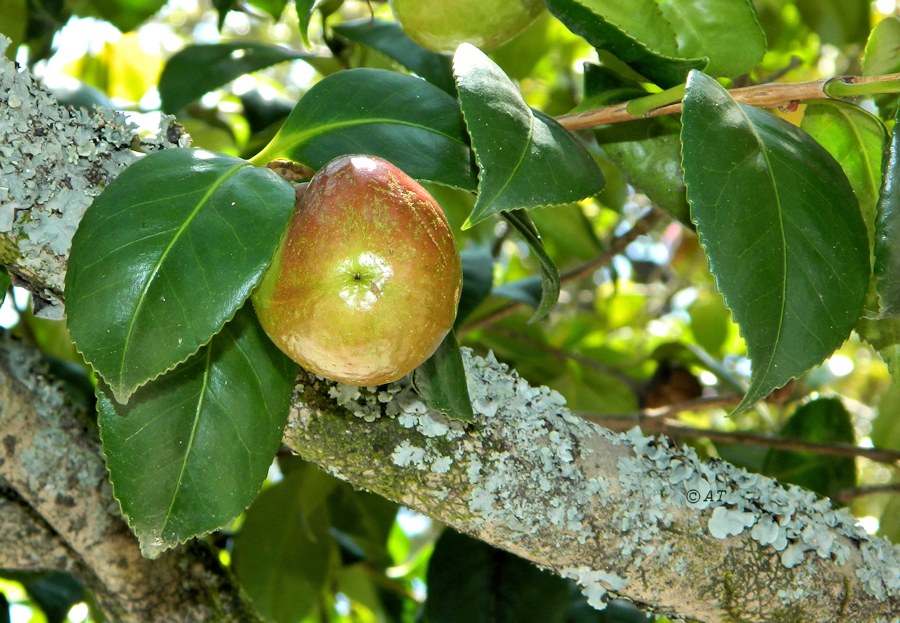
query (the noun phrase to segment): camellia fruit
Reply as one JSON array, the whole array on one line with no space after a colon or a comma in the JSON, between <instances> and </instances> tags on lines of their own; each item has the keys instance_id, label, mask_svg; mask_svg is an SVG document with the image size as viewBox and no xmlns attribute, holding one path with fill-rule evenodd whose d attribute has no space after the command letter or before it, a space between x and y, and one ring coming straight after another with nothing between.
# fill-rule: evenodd
<instances>
[{"instance_id":1,"label":"camellia fruit","mask_svg":"<svg viewBox=\"0 0 900 623\"><path fill-rule=\"evenodd\" d=\"M285 238L252 298L263 328L278 347L301 366L320 375L347 384L373 386L400 379L430 357L453 326L461 289L461 263L451 230L439 205L421 185L389 162L373 156L352 155L335 158L316 173L305 190L299 194Z\"/></svg>"},{"instance_id":2,"label":"camellia fruit","mask_svg":"<svg viewBox=\"0 0 900 623\"><path fill-rule=\"evenodd\" d=\"M460 43L468 42L484 50L491 50L508 41L531 24L544 8L544 0L457 0L450 2L436 2L429 0L389 0L394 16L408 35L424 47L437 52L453 52Z\"/></svg>"}]
</instances>

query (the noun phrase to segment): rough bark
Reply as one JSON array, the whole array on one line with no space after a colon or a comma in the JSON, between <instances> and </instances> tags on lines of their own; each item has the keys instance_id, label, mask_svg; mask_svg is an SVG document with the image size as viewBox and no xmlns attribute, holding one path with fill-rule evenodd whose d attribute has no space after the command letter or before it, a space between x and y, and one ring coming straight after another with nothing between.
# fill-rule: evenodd
<instances>
[{"instance_id":1,"label":"rough bark","mask_svg":"<svg viewBox=\"0 0 900 623\"><path fill-rule=\"evenodd\" d=\"M301 376L284 440L292 449L330 472L577 580L598 608L607 595L620 595L682 619L704 621L896 621L900 605L900 549L865 534L846 511L834 511L828 502L798 488L783 489L773 481L720 462L701 462L691 450L674 448L666 440L645 438L636 431L620 436L572 416L557 393L533 387L493 360L466 355L468 378L478 417L466 428L428 411L409 388L396 384L378 395ZM77 157L78 170L65 160L45 172L44 187L69 188L74 174L85 178L77 184L84 196L73 209L25 184L1 181L30 169L34 154L62 152L56 132L36 134L43 120L65 116L21 73L12 74L8 64L0 66L0 145L12 145L16 166L0 168L0 185L14 188L0 199L0 240L1 258L21 280L59 307L63 302L61 286L68 246L64 240L37 248L33 232L23 235L31 211L54 207L69 225L75 224L99 185L78 171L90 170L91 154ZM23 462L21 450L7 455L2 475L55 529L55 495L66 495L66 482L28 495L28 481L43 473L33 457ZM34 452L49 452L52 461L54 445L36 442L56 430L46 416L16 415L16 430ZM110 522L115 510L100 502L86 521ZM98 132L97 123L83 116L54 125L79 124L78 133ZM102 154L123 149L131 141L106 142ZM101 156L100 163L127 163L126 156ZM20 411L0 410L0 430L6 430L9 414ZM56 237L62 231L49 219L42 220ZM12 110L10 93L16 93L21 111ZM147 562L128 557L127 565L139 568ZM73 473L100 475L89 466ZM43 392L40 377L36 380L31 392ZM103 170L106 179L114 175L117 165Z\"/></svg>"}]
</instances>

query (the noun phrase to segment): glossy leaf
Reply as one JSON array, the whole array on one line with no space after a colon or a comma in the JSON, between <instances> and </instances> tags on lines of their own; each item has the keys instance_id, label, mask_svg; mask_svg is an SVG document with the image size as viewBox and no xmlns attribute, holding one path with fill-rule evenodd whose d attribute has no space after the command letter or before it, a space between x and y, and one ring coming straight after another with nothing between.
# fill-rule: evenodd
<instances>
[{"instance_id":1,"label":"glossy leaf","mask_svg":"<svg viewBox=\"0 0 900 623\"><path fill-rule=\"evenodd\" d=\"M463 279L463 286L458 307L457 316L453 328L458 328L466 319L492 291L494 262L489 247L485 246L478 246L465 249L460 253L462 265Z\"/></svg>"},{"instance_id":2,"label":"glossy leaf","mask_svg":"<svg viewBox=\"0 0 900 623\"><path fill-rule=\"evenodd\" d=\"M160 76L158 86L164 112L174 114L206 93L223 86L241 75L254 72L278 63L295 60L308 60L312 58L310 54L298 52L277 46L245 41L214 44L199 44L187 46L168 60Z\"/></svg>"},{"instance_id":3,"label":"glossy leaf","mask_svg":"<svg viewBox=\"0 0 900 623\"><path fill-rule=\"evenodd\" d=\"M417 391L425 400L429 407L451 419L468 422L474 419L461 352L455 335L451 330L431 357L414 371L413 383Z\"/></svg>"},{"instance_id":4,"label":"glossy leaf","mask_svg":"<svg viewBox=\"0 0 900 623\"><path fill-rule=\"evenodd\" d=\"M523 209L511 212L505 213L504 218L517 230L540 263L541 269L541 299L529 323L534 323L546 317L557 303L560 291L560 276L557 268L553 260L544 249L540 234Z\"/></svg>"},{"instance_id":5,"label":"glossy leaf","mask_svg":"<svg viewBox=\"0 0 900 623\"><path fill-rule=\"evenodd\" d=\"M546 4L551 13L576 34L583 38L596 48L608 51L639 73L662 87L670 87L682 83L691 69L701 69L707 65L708 58L679 58L675 35L655 0L635 0L627 3L614 0L547 0Z\"/></svg>"},{"instance_id":6,"label":"glossy leaf","mask_svg":"<svg viewBox=\"0 0 900 623\"><path fill-rule=\"evenodd\" d=\"M266 619L279 623L294 623L301 620L314 606L325 584L334 555L335 544L329 533L329 517L325 501L337 482L313 466L306 465L287 474L281 482L263 491L248 510L240 531L235 539L233 553L233 568L256 608Z\"/></svg>"},{"instance_id":7,"label":"glossy leaf","mask_svg":"<svg viewBox=\"0 0 900 623\"><path fill-rule=\"evenodd\" d=\"M149 155L126 169L92 204L74 237L66 280L66 306L70 332L83 357L105 379L118 402L126 402L137 388L186 359L211 338L242 305L268 265L293 210L294 189L271 171L251 166L246 161L201 150L173 149Z\"/></svg>"},{"instance_id":8,"label":"glossy leaf","mask_svg":"<svg viewBox=\"0 0 900 623\"><path fill-rule=\"evenodd\" d=\"M795 484L833 498L842 490L854 487L856 483L855 459L851 457L836 457L802 451L770 450L765 462L764 472L782 482ZM853 444L855 440L849 414L839 399L827 398L812 401L799 407L786 423L778 435L783 438L801 440L812 443L838 443Z\"/></svg>"},{"instance_id":9,"label":"glossy leaf","mask_svg":"<svg viewBox=\"0 0 900 623\"><path fill-rule=\"evenodd\" d=\"M686 58L709 57L709 63L704 70L708 74L718 76L734 76L748 72L762 60L766 50L766 38L750 0L655 0L675 34L679 56Z\"/></svg>"},{"instance_id":10,"label":"glossy leaf","mask_svg":"<svg viewBox=\"0 0 900 623\"><path fill-rule=\"evenodd\" d=\"M407 69L450 94L455 96L456 92L450 59L446 55L438 54L424 48L408 37L398 23L375 19L365 18L360 20L342 23L332 27L335 32L353 41L360 43L380 52L397 62Z\"/></svg>"},{"instance_id":11,"label":"glossy leaf","mask_svg":"<svg viewBox=\"0 0 900 623\"><path fill-rule=\"evenodd\" d=\"M874 271L876 279L876 287L880 300L882 314L900 319L900 110L898 110L885 166L882 186L878 203L875 229L874 264Z\"/></svg>"},{"instance_id":12,"label":"glossy leaf","mask_svg":"<svg viewBox=\"0 0 900 623\"><path fill-rule=\"evenodd\" d=\"M604 182L602 173L581 142L551 118L528 107L516 87L496 64L474 46L463 43L457 50L453 62L459 97L476 160L480 169L477 199L473 211L463 228L470 227L499 212L574 202L594 195L602 190Z\"/></svg>"},{"instance_id":13,"label":"glossy leaf","mask_svg":"<svg viewBox=\"0 0 900 623\"><path fill-rule=\"evenodd\" d=\"M541 570L529 562L447 528L439 539L430 560L427 576L428 598L425 604L425 612L427 623L518 623L524 621L539 621L543 623L563 623L569 601L568 584L564 579Z\"/></svg>"},{"instance_id":14,"label":"glossy leaf","mask_svg":"<svg viewBox=\"0 0 900 623\"><path fill-rule=\"evenodd\" d=\"M358 153L381 156L414 178L474 191L476 183L461 112L455 99L440 89L420 79L391 71L372 69L353 69L330 75L312 87L301 99L270 144L254 160L264 163L277 158L287 158L316 169L339 155Z\"/></svg>"},{"instance_id":15,"label":"glossy leaf","mask_svg":"<svg viewBox=\"0 0 900 623\"><path fill-rule=\"evenodd\" d=\"M861 314L869 272L869 251L865 228L855 196L838 163L809 136L788 123L762 111L735 103L724 89L703 73L693 71L688 81L683 113L683 168L693 219L717 284L746 341L753 368L750 387L737 410L747 409L768 393L825 359L847 336Z\"/></svg>"},{"instance_id":16,"label":"glossy leaf","mask_svg":"<svg viewBox=\"0 0 900 623\"><path fill-rule=\"evenodd\" d=\"M888 137L883 123L878 118L857 106L839 101L820 101L807 104L801 127L830 153L842 168L858 199L862 215L871 236L882 177L882 156Z\"/></svg>"},{"instance_id":17,"label":"glossy leaf","mask_svg":"<svg viewBox=\"0 0 900 623\"><path fill-rule=\"evenodd\" d=\"M297 369L267 338L248 304L211 342L186 363L138 391L126 407L115 402L105 389L98 387L98 407L100 432L114 493L140 543L143 554L152 558L188 539L208 533L234 519L251 503L267 474L269 466L280 443Z\"/></svg>"}]
</instances>

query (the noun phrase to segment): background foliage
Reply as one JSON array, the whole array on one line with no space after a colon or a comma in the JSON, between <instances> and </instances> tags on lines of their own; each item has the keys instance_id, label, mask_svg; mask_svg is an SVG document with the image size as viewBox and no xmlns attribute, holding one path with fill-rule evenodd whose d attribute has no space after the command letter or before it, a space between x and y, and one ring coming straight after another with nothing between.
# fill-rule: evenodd
<instances>
[{"instance_id":1,"label":"background foliage","mask_svg":"<svg viewBox=\"0 0 900 623\"><path fill-rule=\"evenodd\" d=\"M34 2L0 0L0 30L15 40L9 52L47 81L63 103L124 108L147 127L155 127L162 112L176 115L200 148L228 155L209 162L210 182L191 180L190 222L161 222L161 231L216 216L215 188L228 186L226 175L262 178L239 164L288 157L315 169L353 142L362 151L376 151L426 183L447 213L463 255L465 285L456 331L460 342L510 363L531 382L556 388L583 416L619 430L637 424L688 439L700 451L817 491L847 505L873 530L900 543L899 461L822 454L849 445L900 451L900 321L882 315L878 294L897 292L897 184L882 184L882 156L890 146L897 96L872 97L850 104L830 101L763 113L730 102L718 82L703 74L692 74L683 115L622 123L568 135L551 117L631 99L683 83L690 68L702 68L728 87L900 71L900 23L894 2L757 0L712 12L703 0L619 3L548 0L547 9L526 31L490 54L466 47L452 59L422 49L404 35L384 2L255 0L206 3L108 0ZM346 485L289 456L278 456L258 497L247 511L208 538L245 584L259 610L276 621L653 621L624 603L597 613L563 580ZM207 257L197 264L233 267L208 288L228 299L204 308L192 344L172 344L139 379L120 379L97 405L108 459L154 454L150 432L127 449L115 443L121 423L139 424L163 386L190 396L201 376L243 366L227 353L260 337L240 304L258 276L267 248L255 230L240 262ZM230 458L264 474L270 458L222 451L247 429L273 452L293 368L276 357L267 369L281 402L257 387L244 399L262 407L265 430L244 422L204 426L215 462L190 472L214 491L219 467ZM14 620L100 620L83 591L67 575L51 574L0 581ZM78 400L93 403L94 384L64 325L34 318L20 291L4 302L3 324L43 348ZM154 537L178 541L220 525L254 496L254 488L221 510L192 499L184 507L209 511L180 528L166 517L144 527L150 554ZM728 193L742 227L715 219L717 188L703 185L725 167L736 142L749 154L765 154L769 168L736 169L735 188L758 190ZM507 162L494 137L538 125L551 140L513 143L524 158ZM166 296L177 306L179 294L144 292L130 303L154 326ZM818 269L809 231L822 231L839 250L833 270ZM748 271L732 232L769 231L752 253L760 268ZM278 202L291 192L273 185L261 227L277 230L286 217ZM161 475L154 493L175 507L186 487L179 474ZM715 115L744 115L749 132L721 135ZM862 218L833 226L849 196L858 200ZM787 289L789 263L810 274L806 290ZM142 488L130 491L127 476L114 482L119 499L146 502ZM350 89L365 93L351 113L332 104ZM135 395L127 420L118 418L114 393ZM779 235L769 228L785 223L782 203L802 207ZM88 361L122 353L114 345L95 355L80 347ZM166 269L166 244L148 266ZM810 308L834 317L808 325ZM788 136L802 144L804 158L785 147ZM188 358L186 363L141 390L142 384ZM518 110L517 119L490 116L499 108ZM105 298L91 289L83 295L87 306ZM103 256L98 237L80 243ZM773 361L771 376L749 362ZM0 292L12 292L6 273L0 271ZM729 283L722 276L745 272L747 280ZM193 426L188 414L174 415L180 426ZM874 260L873 284L868 284L870 251ZM771 317L786 319L772 335ZM740 413L728 417L750 388ZM144 178L148 193L160 182ZM198 527L208 514L220 520Z\"/></svg>"}]
</instances>

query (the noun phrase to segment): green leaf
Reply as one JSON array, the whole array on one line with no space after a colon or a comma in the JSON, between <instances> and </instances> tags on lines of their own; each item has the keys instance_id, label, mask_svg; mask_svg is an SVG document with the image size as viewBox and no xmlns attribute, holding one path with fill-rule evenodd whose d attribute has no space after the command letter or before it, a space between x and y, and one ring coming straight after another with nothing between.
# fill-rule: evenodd
<instances>
[{"instance_id":1,"label":"green leaf","mask_svg":"<svg viewBox=\"0 0 900 623\"><path fill-rule=\"evenodd\" d=\"M642 75L665 88L683 83L689 71L706 67L708 58L680 58L675 35L655 0L635 0L626 3L613 0L546 0L547 7L569 30L583 38L596 48L608 51Z\"/></svg>"},{"instance_id":2,"label":"green leaf","mask_svg":"<svg viewBox=\"0 0 900 623\"><path fill-rule=\"evenodd\" d=\"M19 45L23 42L27 31L28 15L28 4L26 0L0 0L0 15L3 15L3 34L7 36L10 40L10 45L5 51L5 56L10 60L14 62Z\"/></svg>"},{"instance_id":3,"label":"green leaf","mask_svg":"<svg viewBox=\"0 0 900 623\"><path fill-rule=\"evenodd\" d=\"M839 46L851 43L862 43L869 34L870 4L867 0L797 0L796 4L804 21L812 28L823 42Z\"/></svg>"},{"instance_id":4,"label":"green leaf","mask_svg":"<svg viewBox=\"0 0 900 623\"><path fill-rule=\"evenodd\" d=\"M764 472L782 482L793 483L834 499L840 491L856 486L855 458L849 457L834 457L810 452L778 450L769 450L765 463ZM815 443L846 443L851 444L855 442L850 416L839 399L827 398L812 401L798 408L785 424L780 433L780 437Z\"/></svg>"},{"instance_id":5,"label":"green leaf","mask_svg":"<svg viewBox=\"0 0 900 623\"><path fill-rule=\"evenodd\" d=\"M378 495L355 489L350 485L341 481L336 481L334 490L328 500L328 507L331 520L330 534L348 551L359 558L367 561L373 567L383 569L395 564L387 550L388 539L395 520L398 508L396 504Z\"/></svg>"},{"instance_id":6,"label":"green leaf","mask_svg":"<svg viewBox=\"0 0 900 623\"><path fill-rule=\"evenodd\" d=\"M842 168L858 199L863 219L869 229L870 240L873 234L875 215L882 175L882 155L888 139L886 128L878 118L857 106L839 101L820 101L807 103L801 127L830 153Z\"/></svg>"},{"instance_id":7,"label":"green leaf","mask_svg":"<svg viewBox=\"0 0 900 623\"><path fill-rule=\"evenodd\" d=\"M280 20L281 17L287 4L287 0L247 0L249 5L263 11L272 17L276 21Z\"/></svg>"},{"instance_id":8,"label":"green leaf","mask_svg":"<svg viewBox=\"0 0 900 623\"><path fill-rule=\"evenodd\" d=\"M292 471L279 483L263 491L247 512L241 530L235 539L233 553L233 568L257 610L269 620L279 623L296 623L311 611L325 585L334 555L335 544L329 533L329 517L325 503L337 482L307 463L303 468Z\"/></svg>"},{"instance_id":9,"label":"green leaf","mask_svg":"<svg viewBox=\"0 0 900 623\"><path fill-rule=\"evenodd\" d=\"M85 600L85 590L72 575L62 572L39 573L36 577L21 580L23 587L27 592L30 599L38 605L46 617L47 623L64 623L69 620L68 614L72 606Z\"/></svg>"},{"instance_id":10,"label":"green leaf","mask_svg":"<svg viewBox=\"0 0 900 623\"><path fill-rule=\"evenodd\" d=\"M96 11L98 15L124 33L133 30L156 13L166 4L166 0L91 0L90 6ZM42 17L46 10L42 5L41 10Z\"/></svg>"},{"instance_id":11,"label":"green leaf","mask_svg":"<svg viewBox=\"0 0 900 623\"><path fill-rule=\"evenodd\" d=\"M332 28L335 32L353 41L360 43L384 54L397 62L407 69L450 94L455 96L456 90L449 57L427 50L408 37L398 23L366 18L339 24Z\"/></svg>"},{"instance_id":12,"label":"green leaf","mask_svg":"<svg viewBox=\"0 0 900 623\"><path fill-rule=\"evenodd\" d=\"M125 402L137 388L186 359L211 338L242 305L270 261L293 210L294 189L270 170L250 166L246 161L201 150L170 149L147 156L127 168L91 205L74 236L66 281L66 306L70 334L87 361L106 380L118 402Z\"/></svg>"},{"instance_id":13,"label":"green leaf","mask_svg":"<svg viewBox=\"0 0 900 623\"><path fill-rule=\"evenodd\" d=\"M212 531L232 520L249 505L261 486L281 439L297 368L268 340L248 303L212 341L186 363L138 391L127 406L117 404L102 387L98 387L98 418L105 457L116 497L139 541L144 555L151 558L188 539Z\"/></svg>"},{"instance_id":14,"label":"green leaf","mask_svg":"<svg viewBox=\"0 0 900 623\"><path fill-rule=\"evenodd\" d=\"M9 291L11 283L11 279L5 267L0 266L0 306L2 306Z\"/></svg>"},{"instance_id":15,"label":"green leaf","mask_svg":"<svg viewBox=\"0 0 900 623\"><path fill-rule=\"evenodd\" d=\"M338 72L320 81L303 96L270 144L253 160L262 163L278 158L287 158L316 169L339 155L358 153L379 156L389 161L412 177L474 191L476 182L462 116L457 101L445 92L421 79L391 71L361 68Z\"/></svg>"},{"instance_id":16,"label":"green leaf","mask_svg":"<svg viewBox=\"0 0 900 623\"><path fill-rule=\"evenodd\" d=\"M869 274L869 252L866 231L854 193L838 163L810 137L792 125L765 112L735 103L721 86L700 71L690 73L682 118L683 167L692 216L717 284L746 341L753 369L750 386L737 411L745 410L767 394L823 360L837 348L857 322L863 306Z\"/></svg>"},{"instance_id":17,"label":"green leaf","mask_svg":"<svg viewBox=\"0 0 900 623\"><path fill-rule=\"evenodd\" d=\"M472 45L463 44L457 49L453 63L460 101L480 173L476 205L463 228L468 228L498 212L574 202L594 195L602 190L604 182L602 172L581 143L554 120L528 107L515 86L494 62Z\"/></svg>"},{"instance_id":18,"label":"green leaf","mask_svg":"<svg viewBox=\"0 0 900 623\"><path fill-rule=\"evenodd\" d=\"M413 382L417 392L424 398L429 407L452 419L469 423L474 419L461 352L454 333L451 330L440 344L434 354L414 371Z\"/></svg>"},{"instance_id":19,"label":"green leaf","mask_svg":"<svg viewBox=\"0 0 900 623\"><path fill-rule=\"evenodd\" d=\"M863 74L867 76L882 75L900 72L900 56L898 52L900 48L900 17L894 16L887 16L877 24L870 34L865 49L865 54L863 64Z\"/></svg>"},{"instance_id":20,"label":"green leaf","mask_svg":"<svg viewBox=\"0 0 900 623\"><path fill-rule=\"evenodd\" d=\"M543 623L563 623L569 601L568 584L564 579L541 570L529 562L447 528L439 539L430 560L427 574L428 598L425 604L425 612L427 623L518 623L524 621L539 621Z\"/></svg>"},{"instance_id":21,"label":"green leaf","mask_svg":"<svg viewBox=\"0 0 900 623\"><path fill-rule=\"evenodd\" d=\"M488 246L478 246L465 249L460 253L462 266L463 280L463 286L458 307L454 328L460 327L465 320L491 292L493 281L493 275L494 261Z\"/></svg>"},{"instance_id":22,"label":"green leaf","mask_svg":"<svg viewBox=\"0 0 900 623\"><path fill-rule=\"evenodd\" d=\"M537 229L523 209L504 213L504 217L518 232L523 238L540 263L541 269L541 300L529 322L533 323L543 319L549 314L558 301L560 290L560 276L557 268L553 260L544 249L541 237Z\"/></svg>"},{"instance_id":23,"label":"green leaf","mask_svg":"<svg viewBox=\"0 0 900 623\"><path fill-rule=\"evenodd\" d=\"M295 0L295 6L298 17L300 33L304 43L307 47L311 47L308 31L313 13L318 0Z\"/></svg>"},{"instance_id":24,"label":"green leaf","mask_svg":"<svg viewBox=\"0 0 900 623\"><path fill-rule=\"evenodd\" d=\"M168 60L160 76L159 89L163 112L174 114L206 93L224 85L244 74L251 73L272 65L291 60L308 60L313 58L310 54L298 52L277 46L251 42L231 42L216 44L199 44L187 46Z\"/></svg>"},{"instance_id":25,"label":"green leaf","mask_svg":"<svg viewBox=\"0 0 900 623\"><path fill-rule=\"evenodd\" d=\"M870 437L875 448L900 451L900 385L887 387L881 397L877 406L877 415L873 421Z\"/></svg>"},{"instance_id":26,"label":"green leaf","mask_svg":"<svg viewBox=\"0 0 900 623\"><path fill-rule=\"evenodd\" d=\"M750 71L762 60L766 50L766 38L752 5L748 0L656 0L660 9L674 31L678 46L678 55L685 58L709 57L709 63L704 70L707 74L718 76L736 76Z\"/></svg>"},{"instance_id":27,"label":"green leaf","mask_svg":"<svg viewBox=\"0 0 900 623\"><path fill-rule=\"evenodd\" d=\"M883 182L877 207L875 230L874 261L874 272L876 279L876 287L880 300L882 314L900 319L900 242L900 176L900 109L898 109L884 171Z\"/></svg>"}]
</instances>

